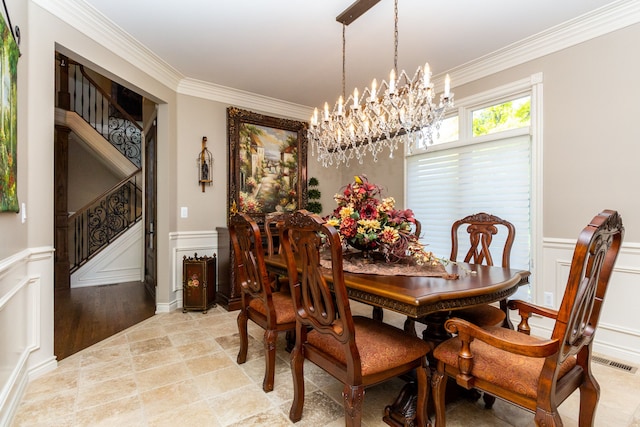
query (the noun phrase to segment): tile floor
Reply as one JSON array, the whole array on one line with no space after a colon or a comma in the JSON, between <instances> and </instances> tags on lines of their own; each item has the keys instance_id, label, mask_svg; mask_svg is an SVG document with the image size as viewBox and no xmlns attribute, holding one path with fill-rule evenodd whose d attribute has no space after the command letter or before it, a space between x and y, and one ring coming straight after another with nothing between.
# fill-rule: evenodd
<instances>
[{"instance_id":1,"label":"tile floor","mask_svg":"<svg viewBox=\"0 0 640 427\"><path fill-rule=\"evenodd\" d=\"M279 345L274 392L264 393L261 387L264 369L262 330L250 322L250 342L248 362L242 365L235 364L238 347L236 319L237 313L215 308L205 314L197 312L159 314L114 336L61 361L58 369L30 382L11 426L45 426L50 427L73 426L201 426L210 427L243 426L291 426L288 416L292 394L292 381L282 336ZM640 427L640 371L633 374L594 363L594 371L602 390L595 426L627 426ZM344 414L340 396L341 384L308 362L305 366L306 395L303 419L296 426L344 426ZM533 426L533 415L498 400L492 410L484 410L481 402L459 400L448 407L448 426ZM392 403L403 384L402 380L395 380L368 389L365 397L363 426L383 426L382 417L385 405ZM566 427L577 426L578 398L576 392L560 408ZM403 317L385 311L385 321L401 326ZM355 313L370 314L371 308L354 303L351 307Z\"/></svg>"}]
</instances>

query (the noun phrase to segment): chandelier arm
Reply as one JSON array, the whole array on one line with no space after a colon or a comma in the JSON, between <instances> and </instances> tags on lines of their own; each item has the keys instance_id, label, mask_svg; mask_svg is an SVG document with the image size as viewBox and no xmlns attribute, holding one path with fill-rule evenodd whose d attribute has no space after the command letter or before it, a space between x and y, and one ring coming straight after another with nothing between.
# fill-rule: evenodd
<instances>
[{"instance_id":1,"label":"chandelier arm","mask_svg":"<svg viewBox=\"0 0 640 427\"><path fill-rule=\"evenodd\" d=\"M343 44L342 95L331 111L325 102L322 118L316 107L311 118L308 135L314 153L316 147L318 159L325 167L335 164L337 168L343 162L348 168L350 161L355 158L361 165L367 152L377 161L378 154L387 148L391 158L402 142L407 148L407 152L411 153L414 147L426 149L438 134L446 109L453 107L453 95L450 91L450 78L446 75L444 93L440 95L439 103L435 98L434 86L431 80L431 71L428 63L418 69L412 78L404 71L397 73L398 49L398 0L394 0L394 68L391 73L388 83L383 80L379 86L374 78L370 88L365 88L361 95L356 89L351 96L346 97L346 26L380 0L358 0L350 8L336 19L343 24Z\"/></svg>"}]
</instances>

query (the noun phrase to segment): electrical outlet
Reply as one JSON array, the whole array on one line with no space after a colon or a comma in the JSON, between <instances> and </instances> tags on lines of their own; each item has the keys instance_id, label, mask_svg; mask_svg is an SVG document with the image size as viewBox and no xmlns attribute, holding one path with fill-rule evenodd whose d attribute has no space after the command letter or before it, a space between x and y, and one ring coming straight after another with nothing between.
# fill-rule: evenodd
<instances>
[{"instance_id":1,"label":"electrical outlet","mask_svg":"<svg viewBox=\"0 0 640 427\"><path fill-rule=\"evenodd\" d=\"M551 292L544 292L544 305L551 308L554 306L553 297L553 293Z\"/></svg>"}]
</instances>

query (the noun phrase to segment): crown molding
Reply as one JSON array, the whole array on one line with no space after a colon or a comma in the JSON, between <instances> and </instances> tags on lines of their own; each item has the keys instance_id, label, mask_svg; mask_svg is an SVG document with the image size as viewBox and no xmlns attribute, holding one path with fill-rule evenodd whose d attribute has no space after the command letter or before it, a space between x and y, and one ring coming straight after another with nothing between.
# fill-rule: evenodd
<instances>
[{"instance_id":1,"label":"crown molding","mask_svg":"<svg viewBox=\"0 0 640 427\"><path fill-rule=\"evenodd\" d=\"M636 0L620 0L532 36L509 45L494 52L453 68L447 71L456 85L462 85L561 50L640 22L640 3ZM445 78L443 73L440 77Z\"/></svg>"},{"instance_id":2,"label":"crown molding","mask_svg":"<svg viewBox=\"0 0 640 427\"><path fill-rule=\"evenodd\" d=\"M87 3L76 0L32 0L33 2L123 58L127 58L129 62L165 85L179 93L231 104L241 107L258 109L293 118L307 120L311 113L312 108L232 88L193 79L183 75L161 59L151 51ZM447 71L456 85L462 85L487 76L541 57L640 22L640 2L636 0L620 0L535 35L512 44ZM433 77L440 80L444 78L443 74Z\"/></svg>"},{"instance_id":3,"label":"crown molding","mask_svg":"<svg viewBox=\"0 0 640 427\"><path fill-rule=\"evenodd\" d=\"M291 118L307 121L314 110L310 107L281 100L212 83L189 78L185 78L180 83L178 87L178 93L230 104L238 107L256 109Z\"/></svg>"},{"instance_id":4,"label":"crown molding","mask_svg":"<svg viewBox=\"0 0 640 427\"><path fill-rule=\"evenodd\" d=\"M177 89L179 82L186 77L172 67L153 52L86 2L75 0L31 0L37 5L98 43L168 87L173 90Z\"/></svg>"}]
</instances>

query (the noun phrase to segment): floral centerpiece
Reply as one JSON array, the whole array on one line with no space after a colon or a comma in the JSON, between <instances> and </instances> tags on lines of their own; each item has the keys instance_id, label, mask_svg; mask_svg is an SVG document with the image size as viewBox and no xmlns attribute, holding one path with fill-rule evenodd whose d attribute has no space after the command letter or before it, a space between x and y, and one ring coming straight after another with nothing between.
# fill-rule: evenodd
<instances>
[{"instance_id":1,"label":"floral centerpiece","mask_svg":"<svg viewBox=\"0 0 640 427\"><path fill-rule=\"evenodd\" d=\"M382 190L380 186L370 183L364 175L354 177L354 181L346 186L342 193L338 193L334 197L338 205L332 214L327 217L327 222L338 230L342 241L353 248L359 249L366 253L372 251L383 254L385 259L390 262L408 261L420 265L438 263L438 259L430 252L426 251L411 228L416 221L413 212L409 209L401 210L395 209L395 201L393 197L381 198Z\"/></svg>"}]
</instances>

